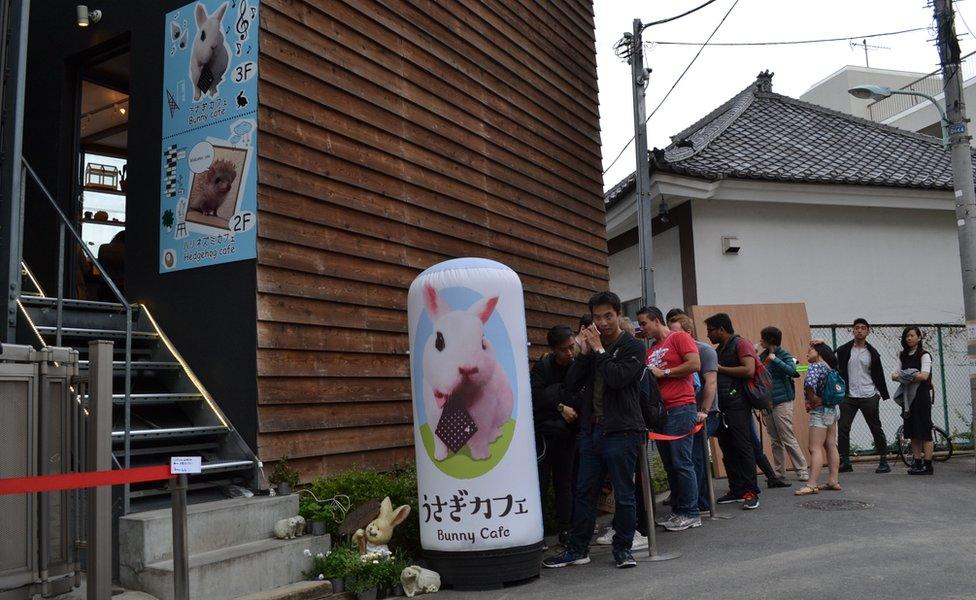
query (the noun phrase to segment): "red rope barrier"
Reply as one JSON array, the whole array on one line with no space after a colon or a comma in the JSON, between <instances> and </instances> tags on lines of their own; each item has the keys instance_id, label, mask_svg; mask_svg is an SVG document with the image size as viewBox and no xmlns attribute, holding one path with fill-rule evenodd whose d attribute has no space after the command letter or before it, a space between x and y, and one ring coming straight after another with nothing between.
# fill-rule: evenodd
<instances>
[{"instance_id":1,"label":"red rope barrier","mask_svg":"<svg viewBox=\"0 0 976 600\"><path fill-rule=\"evenodd\" d=\"M671 435L652 432L648 432L648 438L652 440L661 441L676 441L695 434L701 431L705 424L705 421L699 423L689 432L682 435Z\"/></svg>"},{"instance_id":2,"label":"red rope barrier","mask_svg":"<svg viewBox=\"0 0 976 600\"><path fill-rule=\"evenodd\" d=\"M69 473L17 478L0 478L0 496L4 495L34 493L127 484L165 480L172 478L169 465L157 465L159 466L139 467L122 470L100 471Z\"/></svg>"}]
</instances>

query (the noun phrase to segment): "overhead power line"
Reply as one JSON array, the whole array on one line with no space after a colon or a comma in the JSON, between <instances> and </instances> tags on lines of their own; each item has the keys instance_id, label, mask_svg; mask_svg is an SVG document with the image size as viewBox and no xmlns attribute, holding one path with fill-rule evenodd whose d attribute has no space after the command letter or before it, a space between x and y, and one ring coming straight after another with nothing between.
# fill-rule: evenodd
<instances>
[{"instance_id":1,"label":"overhead power line","mask_svg":"<svg viewBox=\"0 0 976 600\"><path fill-rule=\"evenodd\" d=\"M854 35L842 37L785 41L743 42L718 42L712 43L673 41L648 41L647 44L658 45L697 46L707 45L714 46L732 47L739 46L766 46L811 44L844 41L856 39L866 39L879 37L899 35L909 33L929 30L928 26L903 30L864 35Z\"/></svg>"},{"instance_id":2,"label":"overhead power line","mask_svg":"<svg viewBox=\"0 0 976 600\"><path fill-rule=\"evenodd\" d=\"M642 31L647 29L649 27L673 21L698 11L717 1L715 0L709 0L692 9L680 14L664 19L648 23L643 25Z\"/></svg>"},{"instance_id":3,"label":"overhead power line","mask_svg":"<svg viewBox=\"0 0 976 600\"><path fill-rule=\"evenodd\" d=\"M652 111L646 118L644 122L645 125L658 111L696 61L710 40L715 36L739 1L735 0L728 10L706 40L701 46L698 51L678 77L665 95ZM633 135L616 156L607 168L603 172L604 175L614 166L635 139Z\"/></svg>"}]
</instances>

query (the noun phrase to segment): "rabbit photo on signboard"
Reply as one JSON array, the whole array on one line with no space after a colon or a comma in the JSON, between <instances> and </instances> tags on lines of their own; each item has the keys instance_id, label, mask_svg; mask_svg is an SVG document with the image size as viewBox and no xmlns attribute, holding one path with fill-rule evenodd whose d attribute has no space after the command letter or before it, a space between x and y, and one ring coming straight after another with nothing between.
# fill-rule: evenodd
<instances>
[{"instance_id":1,"label":"rabbit photo on signboard","mask_svg":"<svg viewBox=\"0 0 976 600\"><path fill-rule=\"evenodd\" d=\"M211 14L207 13L206 7L202 4L197 4L194 11L197 31L191 50L189 70L190 80L193 87L193 100L197 102L204 94L216 98L218 86L222 81L230 61L230 53L226 44L221 22L229 4L225 2Z\"/></svg>"},{"instance_id":2,"label":"rabbit photo on signboard","mask_svg":"<svg viewBox=\"0 0 976 600\"><path fill-rule=\"evenodd\" d=\"M491 456L489 445L502 435L501 427L512 417L513 393L509 379L496 357L493 346L485 334L485 325L492 316L498 301L498 296L485 297L477 301L466 310L451 310L437 290L427 283L423 290L426 309L433 323L433 331L425 344L423 356L424 404L428 423L434 433L434 459L440 461L468 446L472 460L485 460Z\"/></svg>"}]
</instances>

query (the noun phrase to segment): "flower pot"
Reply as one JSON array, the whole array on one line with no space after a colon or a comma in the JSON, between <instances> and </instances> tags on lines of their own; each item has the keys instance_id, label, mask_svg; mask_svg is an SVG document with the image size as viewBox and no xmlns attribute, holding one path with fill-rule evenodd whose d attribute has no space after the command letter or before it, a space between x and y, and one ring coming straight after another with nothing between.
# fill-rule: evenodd
<instances>
[{"instance_id":1,"label":"flower pot","mask_svg":"<svg viewBox=\"0 0 976 600\"><path fill-rule=\"evenodd\" d=\"M377 588L374 587L368 590L361 592L357 594L357 600L376 600L377 596Z\"/></svg>"},{"instance_id":2,"label":"flower pot","mask_svg":"<svg viewBox=\"0 0 976 600\"><path fill-rule=\"evenodd\" d=\"M311 531L312 535L320 536L326 534L326 522L322 521L312 521L311 524Z\"/></svg>"},{"instance_id":3,"label":"flower pot","mask_svg":"<svg viewBox=\"0 0 976 600\"><path fill-rule=\"evenodd\" d=\"M292 494L292 489L289 483L282 482L278 484L277 489L277 494L281 496L286 496Z\"/></svg>"},{"instance_id":4,"label":"flower pot","mask_svg":"<svg viewBox=\"0 0 976 600\"><path fill-rule=\"evenodd\" d=\"M344 578L340 578L336 579L329 579L331 584L333 593L340 593L345 591L344 582Z\"/></svg>"}]
</instances>

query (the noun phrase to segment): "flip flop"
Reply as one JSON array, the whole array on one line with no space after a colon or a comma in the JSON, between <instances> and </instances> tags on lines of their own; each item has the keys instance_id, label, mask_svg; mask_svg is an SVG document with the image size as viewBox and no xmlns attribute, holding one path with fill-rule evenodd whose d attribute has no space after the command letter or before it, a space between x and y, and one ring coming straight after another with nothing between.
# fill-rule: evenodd
<instances>
[{"instance_id":1,"label":"flip flop","mask_svg":"<svg viewBox=\"0 0 976 600\"><path fill-rule=\"evenodd\" d=\"M842 488L839 482L837 483L827 483L819 486L819 490L830 491L842 491Z\"/></svg>"},{"instance_id":2,"label":"flip flop","mask_svg":"<svg viewBox=\"0 0 976 600\"><path fill-rule=\"evenodd\" d=\"M819 493L819 489L816 487L808 485L805 485L794 492L794 495L799 496L803 496L817 494Z\"/></svg>"}]
</instances>

